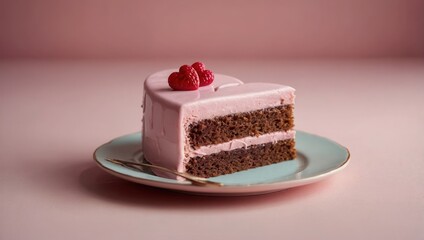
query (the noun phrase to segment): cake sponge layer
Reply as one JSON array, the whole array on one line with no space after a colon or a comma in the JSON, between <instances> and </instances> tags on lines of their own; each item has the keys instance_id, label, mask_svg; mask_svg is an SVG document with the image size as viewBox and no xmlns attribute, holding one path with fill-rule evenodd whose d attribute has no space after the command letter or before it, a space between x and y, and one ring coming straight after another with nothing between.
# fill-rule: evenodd
<instances>
[{"instance_id":1,"label":"cake sponge layer","mask_svg":"<svg viewBox=\"0 0 424 240\"><path fill-rule=\"evenodd\" d=\"M190 145L193 149L197 149L202 146L212 145L227 142L233 139L237 139L251 136L251 137L278 131L286 131L292 129L294 126L293 111L293 105L283 105L275 107L269 108L248 112L216 117L212 119L206 119L190 124L188 128Z\"/></svg>"},{"instance_id":2,"label":"cake sponge layer","mask_svg":"<svg viewBox=\"0 0 424 240\"><path fill-rule=\"evenodd\" d=\"M186 171L193 175L201 177L212 177L227 174L280 162L293 159L296 157L295 143L294 139L289 139L285 140L282 140L275 143L269 143L258 145L253 145L247 148L242 148L229 151L224 151L210 155L194 157L190 159L186 166Z\"/></svg>"}]
</instances>

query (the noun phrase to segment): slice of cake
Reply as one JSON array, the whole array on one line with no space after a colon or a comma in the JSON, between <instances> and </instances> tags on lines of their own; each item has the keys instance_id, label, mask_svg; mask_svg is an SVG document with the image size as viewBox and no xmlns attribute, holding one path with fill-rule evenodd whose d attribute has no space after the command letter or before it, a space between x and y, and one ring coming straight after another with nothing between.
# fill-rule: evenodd
<instances>
[{"instance_id":1,"label":"slice of cake","mask_svg":"<svg viewBox=\"0 0 424 240\"><path fill-rule=\"evenodd\" d=\"M181 68L179 73L174 70L166 70L150 75L146 80L144 86L144 116L142 138L144 158L152 164L202 177L211 177L249 169L296 158L293 110L295 96L293 87L269 83L245 83L235 78L224 75L195 71L187 65L185 70ZM157 175L170 178L177 178L174 175L159 171L154 171Z\"/></svg>"}]
</instances>

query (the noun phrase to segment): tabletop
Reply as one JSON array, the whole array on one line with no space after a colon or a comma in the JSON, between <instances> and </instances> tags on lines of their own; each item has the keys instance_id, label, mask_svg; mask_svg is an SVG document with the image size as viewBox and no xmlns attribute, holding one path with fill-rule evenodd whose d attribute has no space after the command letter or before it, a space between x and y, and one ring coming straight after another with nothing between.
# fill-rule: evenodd
<instances>
[{"instance_id":1,"label":"tabletop","mask_svg":"<svg viewBox=\"0 0 424 240\"><path fill-rule=\"evenodd\" d=\"M6 60L0 62L0 145L2 156L0 162L0 239L195 239L394 239L424 239L424 59L330 60L247 60L213 59L204 62L216 72L237 77L245 82L274 82L293 86L296 90L295 124L297 129L327 137L349 148L351 155L350 165L338 174L321 182L264 195L239 197L223 197L197 196L135 184L110 175L98 168L92 158L93 151L100 145L118 136L141 130L143 80L147 75L161 69L174 68L191 61L186 59L150 60Z\"/></svg>"}]
</instances>

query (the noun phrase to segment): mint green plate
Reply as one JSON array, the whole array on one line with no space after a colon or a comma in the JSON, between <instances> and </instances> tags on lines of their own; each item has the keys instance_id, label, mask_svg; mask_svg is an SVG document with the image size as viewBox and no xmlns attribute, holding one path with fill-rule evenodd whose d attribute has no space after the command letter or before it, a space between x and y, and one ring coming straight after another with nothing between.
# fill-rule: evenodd
<instances>
[{"instance_id":1,"label":"mint green plate","mask_svg":"<svg viewBox=\"0 0 424 240\"><path fill-rule=\"evenodd\" d=\"M326 178L338 172L346 167L350 155L348 149L333 141L322 137L301 131L296 131L296 147L298 156L296 159L266 166L221 176L215 177L209 179L225 184L221 187L208 187L196 186L187 181L180 181L159 177L148 171L142 172L123 167L104 160L107 158L115 158L125 160L130 160L138 157L143 154L140 149L141 145L141 133L135 133L116 138L109 142L104 144L97 149L93 155L96 162L103 170L118 177L134 182L156 187L196 194L213 195L226 195L230 196L262 194L313 183Z\"/></svg>"}]
</instances>

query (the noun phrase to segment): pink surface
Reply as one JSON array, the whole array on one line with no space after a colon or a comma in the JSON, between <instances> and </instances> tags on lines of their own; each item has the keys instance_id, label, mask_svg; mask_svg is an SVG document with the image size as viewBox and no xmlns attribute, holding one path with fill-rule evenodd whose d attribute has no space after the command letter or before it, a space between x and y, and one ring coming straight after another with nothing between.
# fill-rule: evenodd
<instances>
[{"instance_id":1,"label":"pink surface","mask_svg":"<svg viewBox=\"0 0 424 240\"><path fill-rule=\"evenodd\" d=\"M108 58L121 57L179 57L183 56L210 57L346 57L424 56L424 0L324 0L306 1L286 0L280 1L266 0L258 1L224 0L206 1L186 0L180 1L146 0L75 0L71 1L43 0L1 0L0 5L0 57L104 57Z\"/></svg>"},{"instance_id":2,"label":"pink surface","mask_svg":"<svg viewBox=\"0 0 424 240\"><path fill-rule=\"evenodd\" d=\"M338 175L322 182L269 195L229 198L193 196L137 185L109 175L98 168L90 156L97 146L117 136L140 130L142 81L150 73L189 61L173 61L125 61L94 62L88 61L8 61L0 63L0 145L2 155L0 161L0 239L205 239L424 239L424 147L424 110L424 60L310 61L205 61L209 68L251 82L262 80L290 85L296 88L296 128L330 138L348 147L352 155L350 165Z\"/></svg>"}]
</instances>

